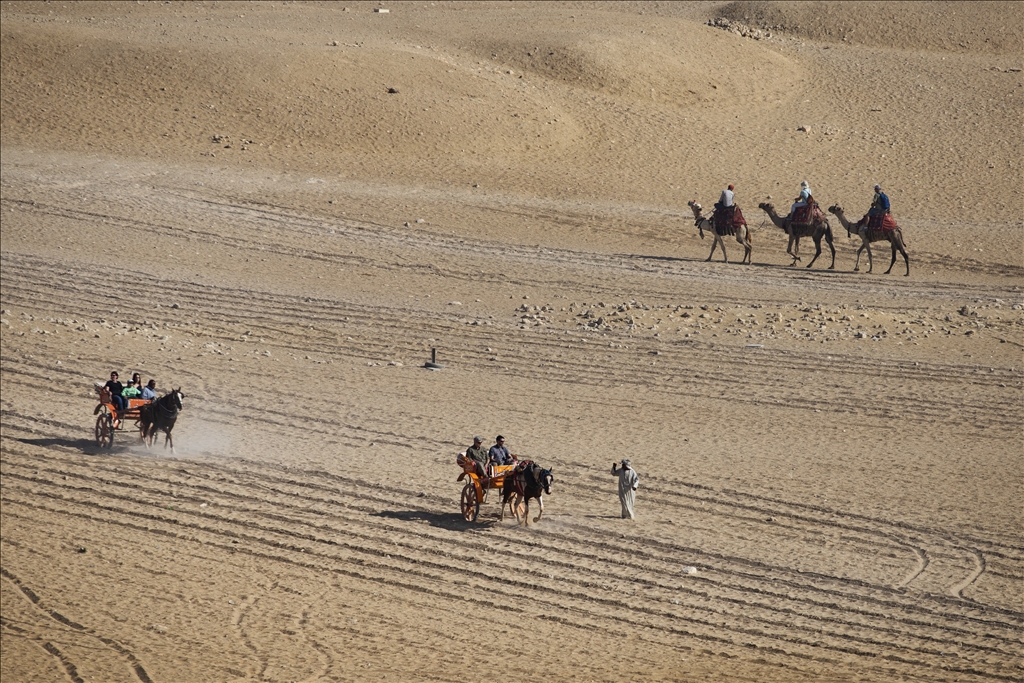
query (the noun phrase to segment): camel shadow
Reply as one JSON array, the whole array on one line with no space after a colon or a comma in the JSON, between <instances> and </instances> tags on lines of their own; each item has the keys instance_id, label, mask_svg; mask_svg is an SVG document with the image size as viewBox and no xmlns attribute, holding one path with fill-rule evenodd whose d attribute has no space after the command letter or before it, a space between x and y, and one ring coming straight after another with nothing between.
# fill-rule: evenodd
<instances>
[{"instance_id":1,"label":"camel shadow","mask_svg":"<svg viewBox=\"0 0 1024 683\"><path fill-rule=\"evenodd\" d=\"M613 258L630 259L635 259L643 261L650 261L672 263L695 263L703 261L703 259L693 257L663 256L636 254L614 254Z\"/></svg>"},{"instance_id":2,"label":"camel shadow","mask_svg":"<svg viewBox=\"0 0 1024 683\"><path fill-rule=\"evenodd\" d=\"M426 522L432 526L452 531L469 531L486 529L494 525L498 520L483 522L469 522L462 518L461 514L455 513L444 513L416 510L396 510L394 511L382 511L374 514L375 516L409 522Z\"/></svg>"}]
</instances>

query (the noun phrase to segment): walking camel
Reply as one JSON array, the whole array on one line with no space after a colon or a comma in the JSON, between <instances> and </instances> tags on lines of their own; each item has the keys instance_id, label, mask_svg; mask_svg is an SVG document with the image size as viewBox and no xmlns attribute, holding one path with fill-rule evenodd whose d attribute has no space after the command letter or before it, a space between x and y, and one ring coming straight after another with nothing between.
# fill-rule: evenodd
<instances>
[{"instance_id":1,"label":"walking camel","mask_svg":"<svg viewBox=\"0 0 1024 683\"><path fill-rule=\"evenodd\" d=\"M896 261L897 250L902 254L906 265L906 276L909 276L909 259L906 251L901 229L897 227L891 230L885 230L874 228L858 227L858 224L852 223L845 217L842 207L838 205L829 206L828 211L836 215L843 227L847 229L848 234L857 233L862 240L862 244L858 250L854 270L855 272L859 271L859 260L863 251L867 251L869 262L868 274L872 273L873 263L870 243L884 240L890 242L892 258L889 268L884 274L889 274Z\"/></svg>"},{"instance_id":2,"label":"walking camel","mask_svg":"<svg viewBox=\"0 0 1024 683\"><path fill-rule=\"evenodd\" d=\"M720 232L715 227L710 219L702 214L702 206L694 200L689 200L688 205L694 213L695 224L699 229L700 237L704 240L704 230L709 231L713 237L713 244L707 262L711 261L716 246L721 246L724 262L728 263L726 250L723 235L735 234L737 240L744 248L745 254L741 264L750 264L752 256L752 242L748 228L744 223L738 227L727 228Z\"/></svg>"},{"instance_id":3,"label":"walking camel","mask_svg":"<svg viewBox=\"0 0 1024 683\"><path fill-rule=\"evenodd\" d=\"M835 261L835 251L832 231L828 221L824 220L810 224L792 224L788 217L779 217L772 203L759 203L759 208L766 212L772 222L790 236L790 244L796 243L796 251L786 250L794 257L793 266L798 259L799 238L808 236L813 239L816 247L815 257L805 266L809 269L821 254L821 239L825 238L832 254L832 262L828 269L834 269Z\"/></svg>"}]
</instances>

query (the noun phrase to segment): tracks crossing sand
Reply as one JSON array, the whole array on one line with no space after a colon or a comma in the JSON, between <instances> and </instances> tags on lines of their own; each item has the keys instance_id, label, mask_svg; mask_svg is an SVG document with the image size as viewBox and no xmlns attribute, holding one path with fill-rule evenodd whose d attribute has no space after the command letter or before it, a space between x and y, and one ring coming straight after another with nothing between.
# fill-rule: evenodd
<instances>
[{"instance_id":1,"label":"tracks crossing sand","mask_svg":"<svg viewBox=\"0 0 1024 683\"><path fill-rule=\"evenodd\" d=\"M562 681L1018 681L1024 678L1024 482L1024 297L1022 264L1019 3L867 5L773 3L394 3L387 15L359 2L340 4L3 4L3 147L0 189L0 677L13 681L370 681ZM851 272L858 243L836 227L837 269L790 267L782 231L753 219L753 265L709 263L685 201L711 202L728 182L748 211L770 193L780 207L805 177L821 202L860 208L875 181L887 187L910 247L911 277ZM461 520L455 455L474 434L503 434L512 451L555 472L543 520L527 529L500 521L493 496L474 525ZM93 442L94 384L116 368L186 394L174 435L177 451L145 448L128 428L104 451ZM636 521L620 520L610 464L628 456L641 475ZM706 24L719 15L763 32L757 41ZM423 368L435 348L443 371Z\"/></svg>"}]
</instances>

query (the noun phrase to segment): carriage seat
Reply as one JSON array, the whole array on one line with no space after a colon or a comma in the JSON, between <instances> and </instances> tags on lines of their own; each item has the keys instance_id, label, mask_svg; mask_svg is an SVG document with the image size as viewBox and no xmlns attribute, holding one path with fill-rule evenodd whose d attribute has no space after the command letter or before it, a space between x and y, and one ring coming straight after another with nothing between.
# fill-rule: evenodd
<instances>
[{"instance_id":1,"label":"carriage seat","mask_svg":"<svg viewBox=\"0 0 1024 683\"><path fill-rule=\"evenodd\" d=\"M127 407L128 410L132 410L151 403L152 399L129 398Z\"/></svg>"}]
</instances>

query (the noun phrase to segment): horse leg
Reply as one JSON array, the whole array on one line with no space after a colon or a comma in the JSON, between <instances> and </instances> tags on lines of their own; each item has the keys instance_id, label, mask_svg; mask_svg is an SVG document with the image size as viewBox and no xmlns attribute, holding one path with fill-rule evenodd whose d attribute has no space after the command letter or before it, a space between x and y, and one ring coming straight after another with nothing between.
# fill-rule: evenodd
<instances>
[{"instance_id":1,"label":"horse leg","mask_svg":"<svg viewBox=\"0 0 1024 683\"><path fill-rule=\"evenodd\" d=\"M513 489L506 490L503 486L502 493L502 506L499 521L503 521L504 517L505 509L507 506L514 515L515 511L512 507L512 503L515 494Z\"/></svg>"},{"instance_id":2,"label":"horse leg","mask_svg":"<svg viewBox=\"0 0 1024 683\"><path fill-rule=\"evenodd\" d=\"M524 494L523 499L523 505L524 505L521 525L529 527L529 497Z\"/></svg>"},{"instance_id":3,"label":"horse leg","mask_svg":"<svg viewBox=\"0 0 1024 683\"><path fill-rule=\"evenodd\" d=\"M176 453L174 448L170 430L166 430L165 435L166 433L165 442L165 450L169 444L172 454Z\"/></svg>"},{"instance_id":4,"label":"horse leg","mask_svg":"<svg viewBox=\"0 0 1024 683\"><path fill-rule=\"evenodd\" d=\"M538 516L532 521L539 522L542 517L543 513L543 495L539 495L537 499L538 500L539 510Z\"/></svg>"}]
</instances>

